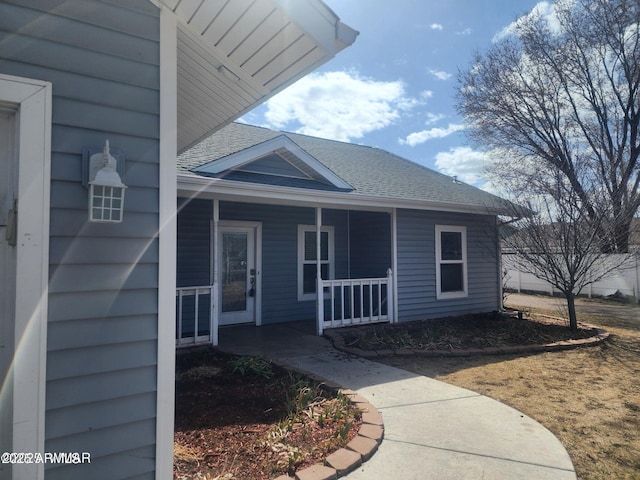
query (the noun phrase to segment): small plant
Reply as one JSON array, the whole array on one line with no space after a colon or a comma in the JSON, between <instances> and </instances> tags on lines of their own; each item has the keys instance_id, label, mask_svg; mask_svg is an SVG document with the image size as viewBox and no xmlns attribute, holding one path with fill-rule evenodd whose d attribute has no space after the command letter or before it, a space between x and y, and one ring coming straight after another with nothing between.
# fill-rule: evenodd
<instances>
[{"instance_id":1,"label":"small plant","mask_svg":"<svg viewBox=\"0 0 640 480\"><path fill-rule=\"evenodd\" d=\"M294 417L298 417L311 406L311 411L313 408L313 404L321 398L320 386L312 384L306 379L301 378L291 386L287 395L286 402L286 409L289 416Z\"/></svg>"},{"instance_id":2,"label":"small plant","mask_svg":"<svg viewBox=\"0 0 640 480\"><path fill-rule=\"evenodd\" d=\"M343 425L336 431L336 437L338 440L338 446L342 446L346 444L347 437L350 431L353 424L353 422L352 421L348 421Z\"/></svg>"},{"instance_id":3,"label":"small plant","mask_svg":"<svg viewBox=\"0 0 640 480\"><path fill-rule=\"evenodd\" d=\"M274 374L271 363L265 359L261 357L246 356L237 358L239 359L228 361L233 373L241 374L241 376L252 375L264 378L271 378Z\"/></svg>"}]
</instances>

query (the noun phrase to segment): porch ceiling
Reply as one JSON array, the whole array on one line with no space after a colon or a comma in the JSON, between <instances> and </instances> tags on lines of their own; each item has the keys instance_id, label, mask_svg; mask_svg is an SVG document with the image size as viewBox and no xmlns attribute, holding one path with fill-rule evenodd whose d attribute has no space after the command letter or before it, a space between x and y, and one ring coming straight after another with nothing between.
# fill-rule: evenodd
<instances>
[{"instance_id":1,"label":"porch ceiling","mask_svg":"<svg viewBox=\"0 0 640 480\"><path fill-rule=\"evenodd\" d=\"M232 121L325 62L354 41L358 32L343 24L329 8L319 0L162 0L163 4L175 13L179 20L178 35L178 152L182 152L216 130Z\"/></svg>"}]
</instances>

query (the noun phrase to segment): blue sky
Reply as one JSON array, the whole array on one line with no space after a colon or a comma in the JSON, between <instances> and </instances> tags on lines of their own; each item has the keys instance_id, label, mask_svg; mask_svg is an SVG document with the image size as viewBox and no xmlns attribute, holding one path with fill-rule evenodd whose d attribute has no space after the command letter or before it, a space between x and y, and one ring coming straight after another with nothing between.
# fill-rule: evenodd
<instances>
[{"instance_id":1,"label":"blue sky","mask_svg":"<svg viewBox=\"0 0 640 480\"><path fill-rule=\"evenodd\" d=\"M475 51L485 51L518 18L534 9L544 14L552 10L551 3L528 0L323 0L346 24L361 32L354 44L340 53L331 61L271 99L264 105L244 116L241 121L271 128L378 147L481 187L485 186L481 174L485 158L482 152L474 150L464 133L464 120L455 112L456 75L459 69L468 66Z\"/></svg>"}]
</instances>

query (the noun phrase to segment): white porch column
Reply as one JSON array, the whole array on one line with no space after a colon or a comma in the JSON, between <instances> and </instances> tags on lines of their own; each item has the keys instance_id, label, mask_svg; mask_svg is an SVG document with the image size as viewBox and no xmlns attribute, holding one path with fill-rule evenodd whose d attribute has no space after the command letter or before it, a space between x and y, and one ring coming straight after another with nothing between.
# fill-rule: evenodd
<instances>
[{"instance_id":1,"label":"white porch column","mask_svg":"<svg viewBox=\"0 0 640 480\"><path fill-rule=\"evenodd\" d=\"M211 324L210 329L211 343L217 347L219 340L218 334L219 324L219 317L218 313L220 309L218 308L219 298L219 268L217 259L219 250L218 240L219 218L219 200L214 198L213 205L212 252L211 251L212 275L211 308L210 317Z\"/></svg>"},{"instance_id":2,"label":"white porch column","mask_svg":"<svg viewBox=\"0 0 640 480\"><path fill-rule=\"evenodd\" d=\"M173 474L173 457L175 392L175 357L176 333L175 329L176 291L177 214L176 210L177 186L176 161L177 141L177 20L172 11L163 7L160 11L160 131L159 146L160 150L159 167L159 258L157 366L156 455L155 475L159 479L171 479Z\"/></svg>"},{"instance_id":3,"label":"white porch column","mask_svg":"<svg viewBox=\"0 0 640 480\"><path fill-rule=\"evenodd\" d=\"M392 323L398 322L398 304L397 300L398 296L397 281L396 281L398 269L398 250L397 227L397 209L393 208L391 215L391 228L392 250L392 265L391 269L394 276L395 276L391 290L388 294L388 296L392 297L393 307L393 318Z\"/></svg>"},{"instance_id":4,"label":"white porch column","mask_svg":"<svg viewBox=\"0 0 640 480\"><path fill-rule=\"evenodd\" d=\"M316 314L317 318L317 335L323 335L324 311L324 300L322 280L321 261L321 238L322 216L322 208L318 207L316 209L316 254L317 276L317 304L316 308L317 312Z\"/></svg>"}]
</instances>

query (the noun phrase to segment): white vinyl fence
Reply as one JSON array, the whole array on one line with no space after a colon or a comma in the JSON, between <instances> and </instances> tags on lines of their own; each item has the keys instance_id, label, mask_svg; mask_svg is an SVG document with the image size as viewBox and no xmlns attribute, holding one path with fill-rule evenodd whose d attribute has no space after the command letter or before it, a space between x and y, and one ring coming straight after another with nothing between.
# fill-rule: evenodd
<instances>
[{"instance_id":1,"label":"white vinyl fence","mask_svg":"<svg viewBox=\"0 0 640 480\"><path fill-rule=\"evenodd\" d=\"M640 302L640 253L623 255L628 258L621 267L611 273L605 278L585 287L580 294L589 297L605 297L613 295L620 295L631 298L635 298L636 302ZM531 274L517 269L516 254L503 253L502 258L504 277L504 288L519 292L525 291L546 293L552 295L560 292L545 281L537 278ZM609 260L613 262L620 262L620 254L612 254Z\"/></svg>"}]
</instances>

